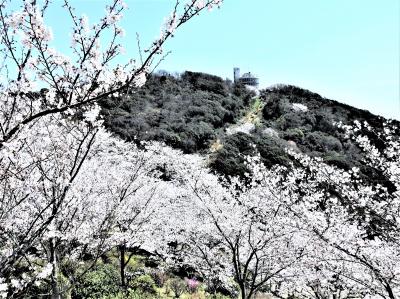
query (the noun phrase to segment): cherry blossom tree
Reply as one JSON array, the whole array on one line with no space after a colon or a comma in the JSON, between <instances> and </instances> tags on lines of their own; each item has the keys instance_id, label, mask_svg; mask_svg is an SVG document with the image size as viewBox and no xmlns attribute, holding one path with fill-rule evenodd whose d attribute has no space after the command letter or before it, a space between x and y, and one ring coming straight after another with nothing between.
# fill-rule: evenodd
<instances>
[{"instance_id":1,"label":"cherry blossom tree","mask_svg":"<svg viewBox=\"0 0 400 299\"><path fill-rule=\"evenodd\" d=\"M60 218L70 224L68 228L58 232L60 238L59 255L69 262L74 261L79 262L85 254L92 256L92 262L96 261L97 257L113 248L117 248L120 254L121 287L126 288L125 267L138 248L152 253L158 246L156 235L165 218L164 208L173 201L173 194L168 195L168 191L171 187L169 182L165 182L161 179L162 173L158 169L164 158L153 151L156 147L164 147L159 144L141 144L145 147L141 149L134 145L109 136L109 134L100 131L97 136L96 143L92 149L93 155L84 165L78 177L78 181L72 188L71 196L79 205L79 211L75 207L71 213L71 207L64 208ZM82 266L79 273L72 273L70 288L77 275L82 275ZM98 137L101 132L102 138ZM67 245L73 243L72 247Z\"/></svg>"},{"instance_id":2,"label":"cherry blossom tree","mask_svg":"<svg viewBox=\"0 0 400 299\"><path fill-rule=\"evenodd\" d=\"M342 289L358 289L358 294L365 296L379 296L385 298L396 298L400 293L400 228L399 224L400 208L399 178L400 168L400 146L398 130L391 122L384 124L382 132L373 131L369 125L357 123L354 127L341 125L351 138L365 151L367 164L383 173L384 181L374 182L366 182L360 176L357 168L347 171L325 164L322 160L308 157L303 155L292 153L301 163L304 168L297 172L298 184L290 191L300 194L302 203L291 208L304 225L304 229L316 235L322 242L323 251L314 251L317 258L317 265L321 273L325 272L324 276L340 278ZM373 136L383 144L381 151L373 144L372 139L361 132L363 131Z\"/></svg>"},{"instance_id":3,"label":"cherry blossom tree","mask_svg":"<svg viewBox=\"0 0 400 299\"><path fill-rule=\"evenodd\" d=\"M291 202L285 199L285 194L279 192L282 177L280 173L283 169L279 168L269 171L256 158L248 160L252 170L250 181L247 185L235 177L228 180L208 172L204 165L204 160L192 158L190 166L180 169L178 173L183 179L187 189L173 214L179 218L170 220L178 233L174 234L169 234L179 247L177 254L182 263L192 267L210 282L215 281L220 281L226 286L235 282L240 290L241 298L253 298L257 291L266 289L280 293L286 293L298 274L298 266L306 255L308 243L312 241L308 233L302 234L297 224L297 220L285 206L285 202Z\"/></svg>"},{"instance_id":4,"label":"cherry blossom tree","mask_svg":"<svg viewBox=\"0 0 400 299\"><path fill-rule=\"evenodd\" d=\"M203 277L215 278L227 284L232 277L239 286L243 298L250 298L258 289L267 290L278 296L293 296L307 298L331 298L372 297L395 298L399 295L400 252L399 239L399 148L398 127L386 123L381 133L374 132L385 145L379 151L368 138L357 133L361 128L343 127L366 152L366 163L380 170L386 181L372 183L363 179L356 168L347 171L325 164L323 160L292 152L291 154L299 163L288 168L278 167L268 170L256 159L249 159L252 172L247 185L234 178L224 179L212 174L204 167L205 162L192 160L191 165L179 170L189 191L171 215L181 216L172 220L179 234L170 234L179 246L180 259L201 273ZM369 126L364 125L366 130L372 130Z\"/></svg>"},{"instance_id":5,"label":"cherry blossom tree","mask_svg":"<svg viewBox=\"0 0 400 299\"><path fill-rule=\"evenodd\" d=\"M170 216L164 213L164 208L171 203L176 195L171 182L166 181L162 178L163 172L159 170L166 162L161 144L142 144L143 149L139 149L135 144L124 142L112 136L99 126L101 122L93 120L92 111L85 115L87 122L75 121L64 116L48 115L37 121L43 123L23 127L29 131L24 140L20 138L7 145L2 151L10 150L7 156L10 162L6 171L19 174L4 176L2 194L3 199L0 222L2 233L0 258L4 267L1 270L2 283L10 285L7 291L7 297L18 296L34 284L50 283L52 298L58 298L72 287L74 281L91 267L101 255L113 248L119 248L121 256L121 284L125 286L125 251L129 252L132 248L139 248L153 252L157 246L157 240L163 240L155 237L165 218ZM85 257L90 256L92 262L82 266L80 262ZM74 264L79 271L65 271L64 264L69 267ZM66 280L60 285L59 278L61 272ZM180 152L172 151L174 155L179 156ZM38 132L31 131L38 128Z\"/></svg>"},{"instance_id":6,"label":"cherry blossom tree","mask_svg":"<svg viewBox=\"0 0 400 299\"><path fill-rule=\"evenodd\" d=\"M10 282L14 291L22 290L37 279L43 279L50 275L54 289L53 294L57 298L57 256L62 256L61 251L69 236L81 236L94 235L100 238L86 243L96 249L105 239L104 231L116 232L111 220L113 213L103 215L89 209L92 198L84 187L79 188L75 183L86 160L94 161L92 147L101 125L95 122L99 109L94 102L107 97L117 96L143 85L155 59L162 54L162 47L177 29L205 9L221 5L221 0L193 1L183 4L177 1L172 12L161 29L160 36L140 56L140 62L131 59L126 65L116 65L112 62L123 52L119 40L124 31L118 25L127 4L120 0L114 0L106 9L106 14L98 23L90 25L85 16L78 17L69 1L65 0L62 4L71 20L72 32L71 48L74 55L68 57L52 47L52 29L43 22L51 1L22 1L19 11L11 11L11 1L1 0L0 5L0 34L2 41L1 54L2 60L0 86L0 177L2 202L0 210L1 254L0 286L2 291L7 290ZM111 204L117 194L123 190L126 194L118 199L121 205L136 178L131 175L120 177L128 183L123 189L114 191L114 197L105 201ZM33 250L48 254L49 265L45 266L32 263ZM19 279L12 279L15 266L23 261L28 265ZM83 218L96 220L95 231L88 229L85 235L83 228L88 227L87 221L79 223ZM130 222L137 224L140 213L133 213L134 217ZM86 171L88 181L94 171ZM137 204L128 206L132 209L139 209ZM111 39L103 38L111 32ZM86 244L81 237L80 244Z\"/></svg>"},{"instance_id":7,"label":"cherry blossom tree","mask_svg":"<svg viewBox=\"0 0 400 299\"><path fill-rule=\"evenodd\" d=\"M71 122L59 115L54 114L42 118L26 126L20 131L19 138L5 144L2 149L1 180L2 186L1 195L3 199L0 216L0 228L2 232L0 260L3 267L0 271L0 276L6 278L14 277L14 271L20 271L14 267L23 263L27 265L27 271L22 271L25 275L20 283L15 280L16 289L21 289L26 285L34 281L36 266L31 261L31 256L38 247L32 247L42 241L48 243L50 259L54 259L53 253L54 241L53 234L55 223L68 203L67 196L83 164L89 153L98 130L94 125L81 123ZM32 271L32 277L25 276Z\"/></svg>"},{"instance_id":8,"label":"cherry blossom tree","mask_svg":"<svg viewBox=\"0 0 400 299\"><path fill-rule=\"evenodd\" d=\"M21 127L45 115L67 111L75 113L80 112L82 107L104 98L126 92L130 89L143 85L154 59L162 53L163 46L168 39L172 37L177 29L204 10L221 4L223 0L191 0L184 4L177 0L171 14L165 21L158 38L140 56L139 61L132 59L125 65L113 65L113 61L120 55L123 49L119 41L125 31L118 25L127 6L123 0L113 0L106 8L106 13L97 24L90 25L86 16L78 16L68 0L63 0L63 7L71 19L72 33L71 48L73 55L67 56L59 52L51 44L53 37L51 28L43 22L51 1L27 0L22 2L20 11L9 11L10 0L1 0L0 5L0 32L2 43L2 68L0 108L1 115L0 124L1 135L0 146L16 136ZM43 93L34 93L36 86L42 87ZM103 37L108 34L112 34L110 40ZM18 68L16 74L12 71L14 67Z\"/></svg>"}]
</instances>

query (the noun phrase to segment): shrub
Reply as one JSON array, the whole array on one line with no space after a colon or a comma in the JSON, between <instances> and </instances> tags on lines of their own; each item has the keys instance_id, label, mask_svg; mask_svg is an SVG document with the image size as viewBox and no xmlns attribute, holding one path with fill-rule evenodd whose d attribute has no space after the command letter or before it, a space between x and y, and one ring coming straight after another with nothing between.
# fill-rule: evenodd
<instances>
[{"instance_id":1,"label":"shrub","mask_svg":"<svg viewBox=\"0 0 400 299\"><path fill-rule=\"evenodd\" d=\"M91 271L90 271L80 278L76 285L75 289L73 290L72 297L78 299L96 299L104 297L102 296L114 295L119 292L119 274L117 269L113 265L109 264L99 264Z\"/></svg>"},{"instance_id":2,"label":"shrub","mask_svg":"<svg viewBox=\"0 0 400 299\"><path fill-rule=\"evenodd\" d=\"M117 294L111 295L107 295L100 298L102 299L157 299L155 298L157 297L152 294L146 293L142 291L129 289L130 290L128 290L124 292L118 292Z\"/></svg>"},{"instance_id":3,"label":"shrub","mask_svg":"<svg viewBox=\"0 0 400 299\"><path fill-rule=\"evenodd\" d=\"M159 287L163 287L168 278L168 275L163 271L156 269L155 270L151 272L151 277L152 277L154 281L158 288Z\"/></svg>"},{"instance_id":4,"label":"shrub","mask_svg":"<svg viewBox=\"0 0 400 299\"><path fill-rule=\"evenodd\" d=\"M283 139L288 140L292 140L298 143L302 141L304 137L304 134L302 130L298 128L293 128L295 129L289 129L285 131L282 135Z\"/></svg>"},{"instance_id":5,"label":"shrub","mask_svg":"<svg viewBox=\"0 0 400 299\"><path fill-rule=\"evenodd\" d=\"M150 275L146 274L147 275L143 275L139 276L131 281L129 285L131 287L135 290L143 291L143 292L151 294L156 294L156 285L153 279Z\"/></svg>"},{"instance_id":6,"label":"shrub","mask_svg":"<svg viewBox=\"0 0 400 299\"><path fill-rule=\"evenodd\" d=\"M281 113L279 105L280 100L279 96L274 96L274 95L269 97L264 106L262 111L263 117L265 120L272 119L279 117Z\"/></svg>"},{"instance_id":7,"label":"shrub","mask_svg":"<svg viewBox=\"0 0 400 299\"><path fill-rule=\"evenodd\" d=\"M336 138L332 136L330 136L324 133L320 132L316 131L318 132L312 132L307 135L305 139L305 146L306 144L309 149L316 151L323 152L332 151L341 152L342 150L342 145L340 141Z\"/></svg>"},{"instance_id":8,"label":"shrub","mask_svg":"<svg viewBox=\"0 0 400 299\"><path fill-rule=\"evenodd\" d=\"M286 126L281 129L295 128L302 127L306 127L310 130L314 125L316 121L314 115L311 114L313 113L305 112L307 113L301 112L289 112L284 115L285 121L285 125Z\"/></svg>"},{"instance_id":9,"label":"shrub","mask_svg":"<svg viewBox=\"0 0 400 299\"><path fill-rule=\"evenodd\" d=\"M324 160L327 164L335 166L345 170L351 170L349 169L353 166L351 161L348 161L345 156L340 154L336 152L327 152L323 157Z\"/></svg>"},{"instance_id":10,"label":"shrub","mask_svg":"<svg viewBox=\"0 0 400 299\"><path fill-rule=\"evenodd\" d=\"M285 130L287 127L287 123L286 119L284 115L280 116L280 117L276 119L275 123L275 127L279 129L280 130Z\"/></svg>"},{"instance_id":11,"label":"shrub","mask_svg":"<svg viewBox=\"0 0 400 299\"><path fill-rule=\"evenodd\" d=\"M334 123L338 120L334 118L334 114L330 111L325 109L323 110L321 109L315 112L315 120L316 118L315 124L313 129L317 131L321 131L326 133L333 134L338 128L336 127ZM336 118L338 118L337 115Z\"/></svg>"},{"instance_id":12,"label":"shrub","mask_svg":"<svg viewBox=\"0 0 400 299\"><path fill-rule=\"evenodd\" d=\"M223 147L218 151L214 153L213 158L209 166L214 170L220 173L230 175L242 175L248 170L244 164L244 156L254 154L255 150L252 144L254 144L254 138L251 136L240 132L235 134L228 136L223 140Z\"/></svg>"},{"instance_id":13,"label":"shrub","mask_svg":"<svg viewBox=\"0 0 400 299\"><path fill-rule=\"evenodd\" d=\"M218 293L214 294L211 294L205 298L212 299L229 299L232 297L228 296Z\"/></svg>"},{"instance_id":14,"label":"shrub","mask_svg":"<svg viewBox=\"0 0 400 299\"><path fill-rule=\"evenodd\" d=\"M177 277L173 278L168 281L168 287L174 294L175 298L179 298L185 291L186 290L186 286L185 282L181 279Z\"/></svg>"}]
</instances>

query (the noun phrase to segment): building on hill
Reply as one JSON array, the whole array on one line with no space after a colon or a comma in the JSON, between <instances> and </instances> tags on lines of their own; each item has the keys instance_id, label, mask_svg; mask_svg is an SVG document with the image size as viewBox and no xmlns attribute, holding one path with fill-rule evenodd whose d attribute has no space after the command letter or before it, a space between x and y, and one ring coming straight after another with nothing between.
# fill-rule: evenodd
<instances>
[{"instance_id":1,"label":"building on hill","mask_svg":"<svg viewBox=\"0 0 400 299\"><path fill-rule=\"evenodd\" d=\"M259 83L259 78L257 77L253 74L251 72L245 73L241 76L240 73L240 68L236 67L234 69L234 82L237 83L242 83L242 84L251 86L258 87Z\"/></svg>"}]
</instances>

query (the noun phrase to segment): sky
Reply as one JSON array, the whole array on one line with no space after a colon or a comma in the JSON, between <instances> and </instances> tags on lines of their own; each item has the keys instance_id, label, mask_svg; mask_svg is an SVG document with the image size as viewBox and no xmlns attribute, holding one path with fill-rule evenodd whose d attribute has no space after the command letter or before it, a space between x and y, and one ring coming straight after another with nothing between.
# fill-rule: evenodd
<instances>
[{"instance_id":1,"label":"sky","mask_svg":"<svg viewBox=\"0 0 400 299\"><path fill-rule=\"evenodd\" d=\"M232 79L234 66L240 67L242 73L250 71L258 75L261 89L279 83L295 85L318 93L325 97L349 104L386 117L400 119L399 49L400 43L400 0L330 0L225 0L221 8L206 12L184 25L166 45L165 50L172 52L160 65L158 69L181 72L186 70L204 72ZM146 48L159 34L164 17L168 15L174 5L174 0L125 0L129 7L121 24L127 32L123 42L126 49L126 58L137 57L136 32L140 34L142 48ZM62 0L53 0L54 4L46 20L53 28L56 48L63 49L69 40L69 21L61 9ZM104 5L109 1L97 0L72 0L71 3L77 8L77 12L86 14L90 21L94 21L104 13Z\"/></svg>"}]
</instances>

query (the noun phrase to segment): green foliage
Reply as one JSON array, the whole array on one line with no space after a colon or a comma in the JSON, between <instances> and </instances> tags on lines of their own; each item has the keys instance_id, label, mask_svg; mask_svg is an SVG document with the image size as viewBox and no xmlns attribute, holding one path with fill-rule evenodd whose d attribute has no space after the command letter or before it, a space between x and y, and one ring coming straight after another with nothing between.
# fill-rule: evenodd
<instances>
[{"instance_id":1,"label":"green foliage","mask_svg":"<svg viewBox=\"0 0 400 299\"><path fill-rule=\"evenodd\" d=\"M209 294L211 295L207 296L207 299L230 299L233 297L228 296L218 293L214 294Z\"/></svg>"},{"instance_id":2,"label":"green foliage","mask_svg":"<svg viewBox=\"0 0 400 299\"><path fill-rule=\"evenodd\" d=\"M257 139L257 149L261 156L263 163L269 167L270 167L276 164L287 166L290 164L290 159L285 150L286 145L282 141L266 137L268 138Z\"/></svg>"},{"instance_id":3,"label":"green foliage","mask_svg":"<svg viewBox=\"0 0 400 299\"><path fill-rule=\"evenodd\" d=\"M178 298L185 292L186 288L186 283L181 279L177 277L175 277L168 280L167 285L168 285L168 289L172 291L176 299L177 298Z\"/></svg>"},{"instance_id":4,"label":"green foliage","mask_svg":"<svg viewBox=\"0 0 400 299\"><path fill-rule=\"evenodd\" d=\"M153 279L156 286L160 288L163 287L166 282L168 278L168 274L163 271L158 269L154 269L150 274Z\"/></svg>"},{"instance_id":5,"label":"green foliage","mask_svg":"<svg viewBox=\"0 0 400 299\"><path fill-rule=\"evenodd\" d=\"M244 164L244 157L247 155L251 155L255 153L255 148L251 145L254 144L254 139L253 137L243 133L238 133L226 137L223 141L224 145L222 149L214 153L211 161L209 166L214 170L221 173L233 175L240 175L244 174L247 170Z\"/></svg>"},{"instance_id":6,"label":"green foliage","mask_svg":"<svg viewBox=\"0 0 400 299\"><path fill-rule=\"evenodd\" d=\"M328 163L336 165L342 168L347 169L356 166L361 168L361 174L367 176L370 170L366 169L363 165L364 154L352 141L347 139L343 131L339 130L335 123L341 122L345 124L352 124L356 120L362 122L366 121L378 131L382 130L382 126L384 118L374 115L367 111L358 109L332 100L326 99L317 94L295 86L285 85L279 85L275 87L267 89L261 92L261 97L265 103L263 110L263 116L265 124L269 127L275 128L278 132L281 138L294 141L303 153L324 158ZM295 111L291 105L295 103L305 105L309 110L305 112L299 111ZM372 136L368 136L373 140L374 145L380 148L380 141ZM379 179L385 180L381 176Z\"/></svg>"},{"instance_id":7,"label":"green foliage","mask_svg":"<svg viewBox=\"0 0 400 299\"><path fill-rule=\"evenodd\" d=\"M73 298L80 299L96 299L117 294L119 291L119 273L117 269L114 265L110 264L97 264L95 268L88 272L84 275L76 282L76 286L72 293Z\"/></svg>"},{"instance_id":8,"label":"green foliage","mask_svg":"<svg viewBox=\"0 0 400 299\"><path fill-rule=\"evenodd\" d=\"M256 135L252 136L242 133L236 133L236 134L228 136L222 141L224 145L222 149L214 153L209 166L217 172L225 174L242 176L246 172L248 171L244 163L245 157L253 155L258 152L261 156L262 160L268 167L276 164L289 165L290 160L285 151L283 143L276 139L261 135Z\"/></svg>"},{"instance_id":9,"label":"green foliage","mask_svg":"<svg viewBox=\"0 0 400 299\"><path fill-rule=\"evenodd\" d=\"M257 126L259 126L261 121L262 116L261 118L262 110L264 105L263 101L259 98L258 97L253 99L251 104L242 121L243 122L251 123Z\"/></svg>"},{"instance_id":10,"label":"green foliage","mask_svg":"<svg viewBox=\"0 0 400 299\"><path fill-rule=\"evenodd\" d=\"M350 170L351 166L351 165L350 161L347 160L345 156L336 152L327 152L323 157L327 164L334 165L345 170Z\"/></svg>"},{"instance_id":11,"label":"green foliage","mask_svg":"<svg viewBox=\"0 0 400 299\"><path fill-rule=\"evenodd\" d=\"M156 294L156 285L153 279L150 275L146 274L147 275L142 275L137 277L130 282L129 285L129 286L135 290L140 290L146 293L152 294Z\"/></svg>"},{"instance_id":12,"label":"green foliage","mask_svg":"<svg viewBox=\"0 0 400 299\"><path fill-rule=\"evenodd\" d=\"M327 162L347 169L356 166L362 168L361 175L368 175L368 169L363 166L364 155L361 150L345 137L344 132L338 129L335 123L351 124L355 120L366 121L378 131L382 129L383 119L368 112L334 101L326 99L317 94L295 86L281 85L261 91L260 97L255 98L255 93L240 84L233 84L216 76L202 73L186 72L180 76L172 76L163 71L158 75L152 75L144 86L122 98L105 99L100 103L107 128L129 141L150 140L164 141L169 146L181 149L186 153L212 153L210 165L213 170L226 175L242 175L247 171L244 163L244 156L259 152L265 164L269 166L276 164L290 165L290 158L286 153L287 141L294 141L302 153L325 158ZM256 130L250 135L239 133L228 136L224 133L226 128L241 121L256 124ZM272 128L279 134L279 138L271 138L262 133L265 128ZM292 104L301 104L307 107L308 111L297 111ZM377 137L370 136L378 150L383 146ZM377 179L381 179L377 173Z\"/></svg>"},{"instance_id":13,"label":"green foliage","mask_svg":"<svg viewBox=\"0 0 400 299\"><path fill-rule=\"evenodd\" d=\"M226 125L235 121L243 107L244 98L250 93L236 86L232 86L218 77L201 73L185 72L180 79L169 76L151 76L145 86L124 98L110 99L105 100L100 103L106 126L126 140L132 140L136 137L140 140L156 140L163 141L170 146L182 149L185 153L191 153L207 149L211 141L216 138L216 133Z\"/></svg>"},{"instance_id":14,"label":"green foliage","mask_svg":"<svg viewBox=\"0 0 400 299\"><path fill-rule=\"evenodd\" d=\"M228 93L228 89L224 81L219 77L209 74L201 73L186 71L181 77L184 81L188 81L192 84L194 88L226 96Z\"/></svg>"},{"instance_id":15,"label":"green foliage","mask_svg":"<svg viewBox=\"0 0 400 299\"><path fill-rule=\"evenodd\" d=\"M156 299L157 297L153 294L147 293L140 290L136 290L130 289L124 292L121 291L117 293L112 295L107 295L99 298L104 299Z\"/></svg>"},{"instance_id":16,"label":"green foliage","mask_svg":"<svg viewBox=\"0 0 400 299\"><path fill-rule=\"evenodd\" d=\"M252 110L257 111L257 112L263 109L264 104L263 103L261 99L257 97L254 101L252 106Z\"/></svg>"},{"instance_id":17,"label":"green foliage","mask_svg":"<svg viewBox=\"0 0 400 299\"><path fill-rule=\"evenodd\" d=\"M332 151L341 152L342 150L342 145L340 141L336 138L325 133L317 131L318 132L311 132L307 135L305 139L305 144L304 142L303 147L306 146L311 151L316 151L323 152Z\"/></svg>"},{"instance_id":18,"label":"green foliage","mask_svg":"<svg viewBox=\"0 0 400 299\"><path fill-rule=\"evenodd\" d=\"M272 95L267 98L266 99L263 109L263 111L262 111L264 119L268 120L269 119L275 119L281 115L282 113L280 105L280 97L276 95Z\"/></svg>"},{"instance_id":19,"label":"green foliage","mask_svg":"<svg viewBox=\"0 0 400 299\"><path fill-rule=\"evenodd\" d=\"M303 132L300 128L292 128L294 129L289 129L283 132L282 137L283 139L287 140L291 140L297 143L299 143L303 142L305 136Z\"/></svg>"}]
</instances>

